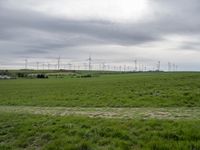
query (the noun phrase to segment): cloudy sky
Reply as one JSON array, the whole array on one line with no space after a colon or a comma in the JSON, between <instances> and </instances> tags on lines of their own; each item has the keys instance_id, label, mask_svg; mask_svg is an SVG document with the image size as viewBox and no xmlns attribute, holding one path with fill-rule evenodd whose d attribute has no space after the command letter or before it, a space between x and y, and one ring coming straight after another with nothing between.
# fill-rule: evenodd
<instances>
[{"instance_id":1,"label":"cloudy sky","mask_svg":"<svg viewBox=\"0 0 200 150\"><path fill-rule=\"evenodd\" d=\"M85 62L90 54L94 63L103 63L119 65L132 65L134 60L137 59L139 63L147 65L147 67L155 67L158 61L161 61L161 65L163 69L167 69L167 62L178 64L180 70L200 70L200 4L199 0L59 0L55 1L49 0L0 0L0 67L17 66L23 66L24 60L27 59L32 63L38 61L42 62L55 63L56 58L60 56L63 63L72 62Z\"/></svg>"}]
</instances>

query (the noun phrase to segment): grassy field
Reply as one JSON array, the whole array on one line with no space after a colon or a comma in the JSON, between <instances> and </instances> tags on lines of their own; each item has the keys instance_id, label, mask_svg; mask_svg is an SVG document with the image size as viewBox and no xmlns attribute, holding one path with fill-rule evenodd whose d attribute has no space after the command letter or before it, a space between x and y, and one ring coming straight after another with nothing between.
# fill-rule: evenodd
<instances>
[{"instance_id":1,"label":"grassy field","mask_svg":"<svg viewBox=\"0 0 200 150\"><path fill-rule=\"evenodd\" d=\"M6 113L8 114L0 114L0 149L37 149L60 150L88 150L92 149L103 150L121 150L138 149L167 150L176 149L189 150L187 149L195 150L200 149L200 121L191 120L189 121L174 121L164 120L160 121L156 120L134 120L106 119L78 117L58 117L35 115L31 115L23 114L19 115Z\"/></svg>"},{"instance_id":2,"label":"grassy field","mask_svg":"<svg viewBox=\"0 0 200 150\"><path fill-rule=\"evenodd\" d=\"M53 75L48 79L24 79L0 80L0 150L20 150L24 149L29 150L101 150L162 150L180 149L183 150L200 150L200 73L135 73L133 74L110 74L105 75L101 74L90 78L81 78L66 76L63 78L57 78Z\"/></svg>"},{"instance_id":3,"label":"grassy field","mask_svg":"<svg viewBox=\"0 0 200 150\"><path fill-rule=\"evenodd\" d=\"M136 74L102 75L98 77L86 78L72 78L68 77L59 79L57 78L52 78L44 80L32 79L4 80L0 81L0 105L18 105L41 106L65 106L72 107L76 106L85 107L168 107L179 106L194 107L200 106L200 73L138 73Z\"/></svg>"}]
</instances>

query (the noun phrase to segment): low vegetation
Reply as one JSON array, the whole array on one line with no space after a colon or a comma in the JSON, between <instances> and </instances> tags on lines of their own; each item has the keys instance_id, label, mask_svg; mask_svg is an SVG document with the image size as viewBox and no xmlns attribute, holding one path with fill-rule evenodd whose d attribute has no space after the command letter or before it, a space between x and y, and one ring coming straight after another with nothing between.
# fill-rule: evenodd
<instances>
[{"instance_id":1,"label":"low vegetation","mask_svg":"<svg viewBox=\"0 0 200 150\"><path fill-rule=\"evenodd\" d=\"M133 74L100 75L99 77L72 78L68 76L61 78L50 77L48 80L30 79L23 79L0 81L0 105L18 105L41 106L65 106L72 107L76 106L85 107L173 107L177 106L192 107L200 106L200 73L137 73Z\"/></svg>"},{"instance_id":2,"label":"low vegetation","mask_svg":"<svg viewBox=\"0 0 200 150\"><path fill-rule=\"evenodd\" d=\"M7 113L9 114L0 114L0 149L40 149L57 150L64 149L79 150L102 149L115 150L142 149L163 150L180 149L184 150L193 149L200 149L200 121L196 121L192 120L188 121L170 121L164 120L160 121L156 120L141 120L105 119L94 119L82 117L59 117L32 115L27 115L23 114L19 115Z\"/></svg>"},{"instance_id":3,"label":"low vegetation","mask_svg":"<svg viewBox=\"0 0 200 150\"><path fill-rule=\"evenodd\" d=\"M174 149L189 150L200 150L200 144L200 73L166 73L162 72L142 73L115 73L111 72L107 73L87 72L58 72L54 71L46 72L42 72L23 70L22 74L41 74L48 75L48 79L20 77L12 80L0 80L0 149L4 150L21 149L31 150L35 149L48 150L58 150L62 149L77 150L141 150L169 150ZM18 73L17 71L3 73L11 76Z\"/></svg>"}]
</instances>

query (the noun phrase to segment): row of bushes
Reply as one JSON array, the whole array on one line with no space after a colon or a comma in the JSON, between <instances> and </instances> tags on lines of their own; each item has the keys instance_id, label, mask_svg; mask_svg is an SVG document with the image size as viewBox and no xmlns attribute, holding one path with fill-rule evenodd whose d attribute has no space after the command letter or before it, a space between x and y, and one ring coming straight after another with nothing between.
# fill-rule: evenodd
<instances>
[{"instance_id":1,"label":"row of bushes","mask_svg":"<svg viewBox=\"0 0 200 150\"><path fill-rule=\"evenodd\" d=\"M97 77L99 75L91 74L71 74L70 76L73 78L88 78Z\"/></svg>"},{"instance_id":2,"label":"row of bushes","mask_svg":"<svg viewBox=\"0 0 200 150\"><path fill-rule=\"evenodd\" d=\"M85 73L81 74L83 73L76 73L62 74L64 73L58 74L53 74L37 73L33 73L24 71L14 72L9 71L5 70L7 71L0 71L0 75L5 75L9 76L13 78L38 78L45 79L49 77L47 76L55 76L57 78L62 78L66 76L69 76L73 78L88 78L100 76L97 74L93 74Z\"/></svg>"},{"instance_id":3,"label":"row of bushes","mask_svg":"<svg viewBox=\"0 0 200 150\"><path fill-rule=\"evenodd\" d=\"M27 72L13 72L6 70L1 70L0 73L1 76L7 76L11 78L47 78L49 77L45 74L41 73L35 74L31 74Z\"/></svg>"},{"instance_id":4,"label":"row of bushes","mask_svg":"<svg viewBox=\"0 0 200 150\"><path fill-rule=\"evenodd\" d=\"M30 74L29 73L28 78L34 78L47 79L49 77L45 74Z\"/></svg>"}]
</instances>

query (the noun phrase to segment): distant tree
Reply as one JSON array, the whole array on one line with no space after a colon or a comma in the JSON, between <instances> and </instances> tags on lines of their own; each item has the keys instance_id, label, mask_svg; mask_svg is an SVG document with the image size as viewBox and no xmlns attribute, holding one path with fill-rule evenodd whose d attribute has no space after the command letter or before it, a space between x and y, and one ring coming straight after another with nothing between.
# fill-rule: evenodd
<instances>
[{"instance_id":1,"label":"distant tree","mask_svg":"<svg viewBox=\"0 0 200 150\"><path fill-rule=\"evenodd\" d=\"M43 79L48 78L48 76L44 74L39 74L38 73L37 78L39 78Z\"/></svg>"}]
</instances>

